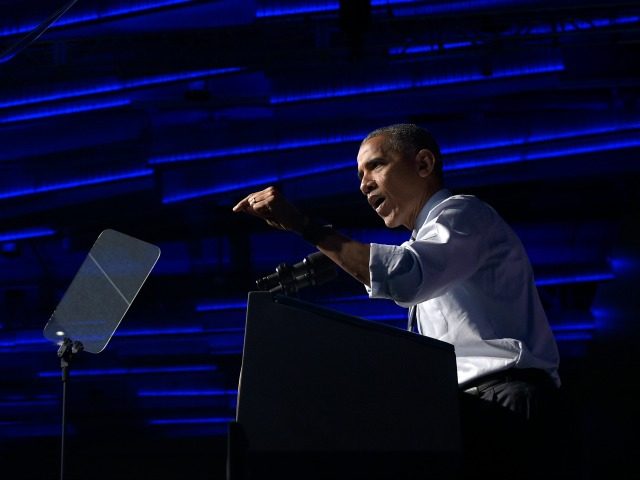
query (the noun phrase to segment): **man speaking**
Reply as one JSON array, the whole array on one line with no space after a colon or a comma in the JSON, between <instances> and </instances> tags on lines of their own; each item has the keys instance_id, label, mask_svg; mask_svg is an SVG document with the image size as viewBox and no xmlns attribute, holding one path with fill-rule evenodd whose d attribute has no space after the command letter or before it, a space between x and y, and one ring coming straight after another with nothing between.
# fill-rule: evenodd
<instances>
[{"instance_id":1,"label":"man speaking","mask_svg":"<svg viewBox=\"0 0 640 480\"><path fill-rule=\"evenodd\" d=\"M558 350L537 292L529 259L517 235L492 208L473 196L452 194L443 186L442 159L438 145L430 133L413 124L401 124L380 128L370 133L362 142L356 159L361 192L388 228L403 226L412 232L410 240L398 246L358 242L328 227L315 224L272 187L248 195L232 209L236 212L245 212L263 219L271 226L299 234L365 286L371 298L388 298L409 309L409 329L454 345L456 357L458 381L461 389L463 433L468 450L504 449L506 463L526 461L512 451L511 445L524 435L529 439L529 426L541 415L549 395L560 383L558 372ZM486 455L479 455L472 463L482 462ZM521 444L518 451L529 450Z\"/></svg>"}]
</instances>

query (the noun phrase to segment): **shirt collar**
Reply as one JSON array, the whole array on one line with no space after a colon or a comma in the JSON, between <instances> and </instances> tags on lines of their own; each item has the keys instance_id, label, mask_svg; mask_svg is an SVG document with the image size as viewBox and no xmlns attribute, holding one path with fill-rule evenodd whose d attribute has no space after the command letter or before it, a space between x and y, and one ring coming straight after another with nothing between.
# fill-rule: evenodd
<instances>
[{"instance_id":1,"label":"shirt collar","mask_svg":"<svg viewBox=\"0 0 640 480\"><path fill-rule=\"evenodd\" d=\"M412 232L411 239L414 240L417 238L417 234L419 229L425 222L431 210L437 205L444 200L452 195L448 189L443 188L438 191L431 196L427 201L421 210L416 219L414 228Z\"/></svg>"}]
</instances>

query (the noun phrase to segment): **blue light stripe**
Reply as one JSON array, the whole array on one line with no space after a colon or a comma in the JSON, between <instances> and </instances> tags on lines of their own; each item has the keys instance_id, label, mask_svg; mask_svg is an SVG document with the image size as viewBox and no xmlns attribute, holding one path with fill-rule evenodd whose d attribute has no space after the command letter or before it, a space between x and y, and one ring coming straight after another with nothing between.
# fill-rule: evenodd
<instances>
[{"instance_id":1,"label":"blue light stripe","mask_svg":"<svg viewBox=\"0 0 640 480\"><path fill-rule=\"evenodd\" d=\"M37 337L27 338L20 338L12 340L0 340L0 348L10 348L24 346L37 345L41 345L50 344L50 342L45 339L41 335Z\"/></svg>"},{"instance_id":2,"label":"blue light stripe","mask_svg":"<svg viewBox=\"0 0 640 480\"><path fill-rule=\"evenodd\" d=\"M593 339L593 334L590 332L579 332L565 333L561 332L554 335L555 339L560 342L565 341L589 341Z\"/></svg>"},{"instance_id":3,"label":"blue light stripe","mask_svg":"<svg viewBox=\"0 0 640 480\"><path fill-rule=\"evenodd\" d=\"M178 335L188 335L211 334L222 334L243 332L243 329L239 327L215 328L204 328L200 326L194 327L168 328L149 329L116 332L115 336L122 337L136 337Z\"/></svg>"},{"instance_id":4,"label":"blue light stripe","mask_svg":"<svg viewBox=\"0 0 640 480\"><path fill-rule=\"evenodd\" d=\"M252 145L205 151L187 153L150 158L149 164L160 164L217 158L231 156L298 149L318 146L323 145L329 145L360 141L365 137L366 133L359 133L323 138L303 139L259 145Z\"/></svg>"},{"instance_id":5,"label":"blue light stripe","mask_svg":"<svg viewBox=\"0 0 640 480\"><path fill-rule=\"evenodd\" d=\"M131 375L141 375L161 373L188 373L209 372L216 371L218 367L211 365L196 365L194 366L155 367L124 368L77 370L73 370L72 375L77 377L80 376L108 376ZM59 377L62 373L59 371L48 371L41 372L37 375L42 378Z\"/></svg>"},{"instance_id":6,"label":"blue light stripe","mask_svg":"<svg viewBox=\"0 0 640 480\"><path fill-rule=\"evenodd\" d=\"M212 417L208 418L188 418L166 419L153 419L148 421L148 425L155 425L159 426L166 425L186 425L209 424L223 424L235 421L235 417Z\"/></svg>"},{"instance_id":7,"label":"blue light stripe","mask_svg":"<svg viewBox=\"0 0 640 480\"><path fill-rule=\"evenodd\" d=\"M200 326L192 327L166 328L131 330L118 330L114 335L118 337L139 337L168 336L172 335L233 334L241 333L245 330L240 327L212 328L204 328ZM33 337L27 338L8 339L0 340L0 348L12 349L17 347L40 346L49 346L53 343L39 335Z\"/></svg>"},{"instance_id":8,"label":"blue light stripe","mask_svg":"<svg viewBox=\"0 0 640 480\"><path fill-rule=\"evenodd\" d=\"M459 161L452 163L447 163L442 167L445 172L456 171L500 165L547 159L585 153L592 153L625 149L640 146L640 139L630 139L632 140L611 141L580 147L571 147L535 153L526 153L479 160ZM194 190L178 194L163 197L163 203L168 204L189 200L201 197L246 189L270 184L286 180L294 179L316 174L327 173L355 167L354 160L332 163L319 167L251 179L245 181L218 185L206 189Z\"/></svg>"},{"instance_id":9,"label":"blue light stripe","mask_svg":"<svg viewBox=\"0 0 640 480\"><path fill-rule=\"evenodd\" d=\"M94 86L75 90L61 91L45 95L40 95L10 100L0 101L0 109L29 105L81 97L105 94L170 83L204 78L231 73L235 73L244 69L240 67L230 67L228 68L223 68L171 74L166 74L143 78L125 81L115 81L111 83Z\"/></svg>"},{"instance_id":10,"label":"blue light stripe","mask_svg":"<svg viewBox=\"0 0 640 480\"><path fill-rule=\"evenodd\" d=\"M119 7L98 12L98 11L80 14L70 15L61 18L53 24L51 28L57 28L110 19L114 17L126 16L139 13L145 13L153 10L195 2L193 0L158 0L154 1L147 1L132 5L130 1L128 7ZM3 27L0 31L0 37L9 36L32 31L39 26L34 23L12 28Z\"/></svg>"},{"instance_id":11,"label":"blue light stripe","mask_svg":"<svg viewBox=\"0 0 640 480\"><path fill-rule=\"evenodd\" d=\"M567 21L562 24L554 25L540 25L522 33L534 35L542 35L559 32L565 33L568 32L582 31L621 25L626 25L636 23L640 21L640 16L625 16L612 19L599 19ZM521 32L508 31L500 36L513 36Z\"/></svg>"},{"instance_id":12,"label":"blue light stripe","mask_svg":"<svg viewBox=\"0 0 640 480\"><path fill-rule=\"evenodd\" d=\"M520 138L495 140L481 144L473 144L454 146L442 149L442 153L447 155L488 150L507 147L521 146L552 141L575 138L585 136L591 136L625 132L640 129L640 122L630 122L628 123L620 123L609 125L602 125L573 130L564 131L557 131L541 134L533 134L529 136L524 136Z\"/></svg>"},{"instance_id":13,"label":"blue light stripe","mask_svg":"<svg viewBox=\"0 0 640 480\"><path fill-rule=\"evenodd\" d=\"M414 89L448 85L489 81L498 79L513 78L539 74L560 72L564 70L564 65L560 62L550 62L526 67L515 67L507 69L494 71L492 75L486 75L480 72L469 72L443 77L439 77L416 80L411 79L397 82L345 87L338 88L333 90L323 90L301 93L275 95L270 98L270 103L275 105L282 104L333 98L339 98L389 92L404 91Z\"/></svg>"},{"instance_id":14,"label":"blue light stripe","mask_svg":"<svg viewBox=\"0 0 640 480\"><path fill-rule=\"evenodd\" d=\"M235 301L229 302L204 303L196 305L196 311L199 312L217 311L238 310L242 310L246 309L247 303L246 301Z\"/></svg>"},{"instance_id":15,"label":"blue light stripe","mask_svg":"<svg viewBox=\"0 0 640 480\"><path fill-rule=\"evenodd\" d=\"M301 6L281 7L272 7L258 8L255 13L256 18L264 18L297 15L312 13L333 12L338 11L339 7L339 2L325 2L323 3L319 3Z\"/></svg>"},{"instance_id":16,"label":"blue light stripe","mask_svg":"<svg viewBox=\"0 0 640 480\"><path fill-rule=\"evenodd\" d=\"M151 329L127 330L117 331L113 336L122 337L156 336L173 335L179 335L200 334L204 332L204 328L200 326L194 327L169 328L163 329Z\"/></svg>"},{"instance_id":17,"label":"blue light stripe","mask_svg":"<svg viewBox=\"0 0 640 480\"><path fill-rule=\"evenodd\" d=\"M25 239L36 238L44 237L53 235L57 232L51 229L45 228L39 229L29 229L21 231L7 232L0 233L0 242L13 241Z\"/></svg>"},{"instance_id":18,"label":"blue light stripe","mask_svg":"<svg viewBox=\"0 0 640 480\"><path fill-rule=\"evenodd\" d=\"M154 173L152 169L142 169L133 171L79 180L68 181L36 187L0 192L0 200L20 197L45 193L81 187L113 182L150 176Z\"/></svg>"},{"instance_id":19,"label":"blue light stripe","mask_svg":"<svg viewBox=\"0 0 640 480\"><path fill-rule=\"evenodd\" d=\"M1 57L0 58L0 64L6 63L7 62L14 58L16 55L16 53L11 53L13 54L6 54Z\"/></svg>"},{"instance_id":20,"label":"blue light stripe","mask_svg":"<svg viewBox=\"0 0 640 480\"><path fill-rule=\"evenodd\" d=\"M467 41L462 41L460 42L452 42L440 44L412 45L404 47L400 46L389 48L388 53L394 56L401 55L405 55L435 52L438 51L462 48L473 46L475 42ZM476 42L476 44L480 44L483 42Z\"/></svg>"},{"instance_id":21,"label":"blue light stripe","mask_svg":"<svg viewBox=\"0 0 640 480\"><path fill-rule=\"evenodd\" d=\"M0 401L0 408L19 408L21 407L26 408L58 405L60 402L52 400L22 400L20 401Z\"/></svg>"},{"instance_id":22,"label":"blue light stripe","mask_svg":"<svg viewBox=\"0 0 640 480\"><path fill-rule=\"evenodd\" d=\"M253 179L247 181L221 185L201 190L167 196L163 198L163 203L167 204L179 202L195 198L245 189L246 188L278 182L284 180L299 178L315 174L331 172L345 168L353 167L354 163L351 159L350 161L337 164L331 164L320 167L315 167L308 169Z\"/></svg>"},{"instance_id":23,"label":"blue light stripe","mask_svg":"<svg viewBox=\"0 0 640 480\"><path fill-rule=\"evenodd\" d=\"M317 13L336 12L340 10L339 2L330 1L318 2L311 4L290 6L272 7L265 7L256 9L256 18L265 18L287 16L300 15L312 13ZM371 0L371 7L378 7L417 3L422 0Z\"/></svg>"},{"instance_id":24,"label":"blue light stripe","mask_svg":"<svg viewBox=\"0 0 640 480\"><path fill-rule=\"evenodd\" d=\"M615 275L609 272L604 273L597 273L555 277L544 278L536 280L536 285L541 286L558 285L569 284L584 283L604 281L614 279Z\"/></svg>"},{"instance_id":25,"label":"blue light stripe","mask_svg":"<svg viewBox=\"0 0 640 480\"><path fill-rule=\"evenodd\" d=\"M596 329L596 325L593 323L576 323L572 324L570 323L566 324L557 324L551 325L552 330L555 332L580 331L590 331Z\"/></svg>"},{"instance_id":26,"label":"blue light stripe","mask_svg":"<svg viewBox=\"0 0 640 480\"><path fill-rule=\"evenodd\" d=\"M269 144L240 146L214 150L190 152L175 154L153 158L149 160L149 164L161 164L220 158L228 156L238 156L259 153L265 153L320 146L354 142L360 142L368 132L358 132L358 133L329 137L324 137L309 139L295 139ZM640 129L640 123L636 122L612 124L573 130L530 135L518 138L494 140L486 143L461 145L442 148L442 154L447 155L480 151L506 147L529 145L535 143L579 137L583 136L596 135ZM354 165L353 161L336 163L328 171ZM252 182L249 186L254 186Z\"/></svg>"},{"instance_id":27,"label":"blue light stripe","mask_svg":"<svg viewBox=\"0 0 640 480\"><path fill-rule=\"evenodd\" d=\"M566 22L561 25L550 25L538 26L523 32L519 29L510 30L499 35L501 37L511 37L523 35L541 35L553 33L555 28L561 32L567 32L609 27L617 25L626 25L640 22L640 16L626 16L613 19L595 19L588 21L584 21ZM388 52L391 56L420 54L440 51L442 50L462 48L484 44L484 41L462 41L460 42L452 42L440 44L425 44L402 46L396 46L389 48Z\"/></svg>"},{"instance_id":28,"label":"blue light stripe","mask_svg":"<svg viewBox=\"0 0 640 480\"><path fill-rule=\"evenodd\" d=\"M424 15L451 14L464 11L476 10L489 7L510 6L528 4L526 3L534 4L539 2L539 0L466 0L462 1L446 1L436 4L426 5L394 10L394 16L409 16Z\"/></svg>"},{"instance_id":29,"label":"blue light stripe","mask_svg":"<svg viewBox=\"0 0 640 480\"><path fill-rule=\"evenodd\" d=\"M132 102L128 99L108 101L81 105L63 106L62 107L39 110L31 112L0 117L0 124L14 123L23 121L81 113L90 111L108 109L128 105Z\"/></svg>"},{"instance_id":30,"label":"blue light stripe","mask_svg":"<svg viewBox=\"0 0 640 480\"><path fill-rule=\"evenodd\" d=\"M580 147L570 147L542 152L517 154L489 159L476 160L451 163L444 165L443 171L454 171L499 165L525 162L535 160L539 160L581 154L582 153L594 153L604 151L610 151L631 148L640 146L640 139L630 139L632 140L610 141L599 144L591 145Z\"/></svg>"},{"instance_id":31,"label":"blue light stripe","mask_svg":"<svg viewBox=\"0 0 640 480\"><path fill-rule=\"evenodd\" d=\"M199 397L204 396L209 397L214 396L237 396L238 392L237 389L233 390L209 389L203 390L142 390L138 392L138 397Z\"/></svg>"}]
</instances>

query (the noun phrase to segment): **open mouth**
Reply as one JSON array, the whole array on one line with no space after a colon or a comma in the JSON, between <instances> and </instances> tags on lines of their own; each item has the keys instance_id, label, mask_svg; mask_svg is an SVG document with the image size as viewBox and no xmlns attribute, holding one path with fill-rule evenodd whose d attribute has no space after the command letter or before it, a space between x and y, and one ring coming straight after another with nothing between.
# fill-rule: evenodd
<instances>
[{"instance_id":1,"label":"open mouth","mask_svg":"<svg viewBox=\"0 0 640 480\"><path fill-rule=\"evenodd\" d=\"M377 212L383 203L384 203L385 199L386 198L380 197L378 198L376 198L372 204L373 207Z\"/></svg>"}]
</instances>

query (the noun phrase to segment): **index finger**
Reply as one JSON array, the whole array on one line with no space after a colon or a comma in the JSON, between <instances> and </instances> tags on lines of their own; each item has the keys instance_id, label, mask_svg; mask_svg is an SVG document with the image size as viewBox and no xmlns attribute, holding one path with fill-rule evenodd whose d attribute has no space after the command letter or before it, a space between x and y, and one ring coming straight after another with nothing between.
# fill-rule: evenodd
<instances>
[{"instance_id":1,"label":"index finger","mask_svg":"<svg viewBox=\"0 0 640 480\"><path fill-rule=\"evenodd\" d=\"M232 209L232 211L237 212L242 211L240 210L245 210L250 206L249 201L253 194L250 194L243 199L235 205Z\"/></svg>"}]
</instances>

